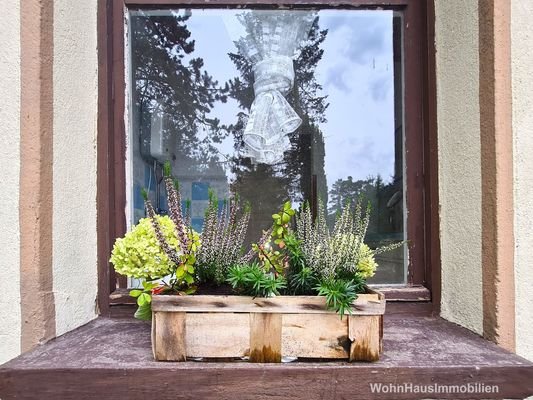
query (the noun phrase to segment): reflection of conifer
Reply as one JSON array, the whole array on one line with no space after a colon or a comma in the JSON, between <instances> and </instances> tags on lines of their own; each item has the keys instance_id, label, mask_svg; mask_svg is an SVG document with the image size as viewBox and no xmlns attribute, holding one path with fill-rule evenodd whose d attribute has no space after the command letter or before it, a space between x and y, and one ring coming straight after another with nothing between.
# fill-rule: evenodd
<instances>
[{"instance_id":1,"label":"reflection of conifer","mask_svg":"<svg viewBox=\"0 0 533 400\"><path fill-rule=\"evenodd\" d=\"M401 183L393 182L385 184L380 175L376 177L371 176L366 179L360 180L355 180L350 176L345 179L339 179L333 184L328 197L330 197L328 223L333 224L337 213L341 211L346 204L356 198L362 198L371 203L371 222L367 233L377 233L381 234L390 233L398 233L403 231L402 199L398 194L398 188L401 188ZM398 201L391 205L391 200L394 196L398 197Z\"/></svg>"},{"instance_id":2,"label":"reflection of conifer","mask_svg":"<svg viewBox=\"0 0 533 400\"><path fill-rule=\"evenodd\" d=\"M202 58L194 57L195 43L187 26L190 15L171 14L160 16L137 14L131 18L130 25L131 29L132 73L135 87L133 100L138 118L135 122L142 133L149 132L150 118L154 113L164 113L167 123L165 134L177 135L180 150L188 156L201 148L205 154L209 149L208 144L199 142L197 135L200 126L207 127L213 136L209 139L218 140L225 132L217 119L208 119L207 115L217 101L226 101L226 88L220 88L215 80L203 69L204 63Z\"/></svg>"}]
</instances>

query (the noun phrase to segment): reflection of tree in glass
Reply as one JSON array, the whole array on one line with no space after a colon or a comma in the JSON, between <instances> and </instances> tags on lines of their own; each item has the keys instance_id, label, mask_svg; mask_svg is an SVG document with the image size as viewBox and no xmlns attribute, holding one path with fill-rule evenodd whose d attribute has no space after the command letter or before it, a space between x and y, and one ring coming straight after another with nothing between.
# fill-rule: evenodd
<instances>
[{"instance_id":1,"label":"reflection of tree in glass","mask_svg":"<svg viewBox=\"0 0 533 400\"><path fill-rule=\"evenodd\" d=\"M402 198L401 194L397 189L401 182L385 184L379 174L376 178L371 176L366 179L354 181L350 175L347 179L339 179L333 183L330 193L330 200L328 210L328 224L333 225L336 216L347 202L360 198L370 202L371 208L371 213L370 224L368 230L368 234L379 234L398 233L403 232L402 205Z\"/></svg>"},{"instance_id":2,"label":"reflection of tree in glass","mask_svg":"<svg viewBox=\"0 0 533 400\"><path fill-rule=\"evenodd\" d=\"M285 154L284 161L276 165L257 164L254 168L249 159L235 159L234 171L236 178L233 188L252 204L252 213L250 225L265 228L271 224L271 210L277 209L290 197L294 203L313 198L311 191L312 174L317 175L317 193L327 202L327 188L324 167L324 140L317 123L325 122L325 111L328 106L325 96L318 95L322 88L315 78L315 69L324 52L320 47L327 35L327 30L319 30L318 17L316 17L310 30L308 39L301 49L298 58L294 61L295 77L294 86L287 96L287 100L302 119L302 123L298 130L290 135L291 147ZM249 110L254 99L252 63L242 54L230 52L229 56L241 75L231 81L229 95L237 100L242 111L237 115L238 119L233 128L236 151L242 148L242 138ZM254 18L252 13L247 13L245 18Z\"/></svg>"},{"instance_id":3,"label":"reflection of tree in glass","mask_svg":"<svg viewBox=\"0 0 533 400\"><path fill-rule=\"evenodd\" d=\"M176 135L180 155L210 163L213 153L211 143L220 141L227 133L218 119L209 119L207 115L216 101L226 101L227 88L220 88L217 83L203 68L204 63L202 58L192 57L195 47L195 41L190 38L191 34L185 22L190 18L190 14L180 15L172 13L164 16L138 15L131 17L132 72L135 86L133 102L137 109L138 125L141 130L141 138L146 137L143 133L149 132L151 116L158 113L165 117L165 135ZM207 131L201 139L198 134L199 130Z\"/></svg>"}]
</instances>

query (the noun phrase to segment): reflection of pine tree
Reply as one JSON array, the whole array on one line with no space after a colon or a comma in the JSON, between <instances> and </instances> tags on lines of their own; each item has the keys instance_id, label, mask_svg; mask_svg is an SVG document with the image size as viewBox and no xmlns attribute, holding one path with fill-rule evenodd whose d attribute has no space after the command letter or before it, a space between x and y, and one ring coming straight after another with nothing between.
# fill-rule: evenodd
<instances>
[{"instance_id":1,"label":"reflection of pine tree","mask_svg":"<svg viewBox=\"0 0 533 400\"><path fill-rule=\"evenodd\" d=\"M217 83L203 68L203 58L192 57L195 47L195 41L190 38L191 34L186 24L191 15L179 15L174 13L166 16L138 15L131 17L132 73L135 87L133 100L139 117L137 123L142 132L146 133L150 125L150 116L157 112L164 114L167 122L167 134L177 135L180 151L186 156L191 157L194 153L197 158L201 148L204 158L208 152L210 141L218 141L223 133L218 120L208 118L207 115L217 100L226 101L225 90L218 87ZM202 142L197 136L199 127L204 127L212 134Z\"/></svg>"},{"instance_id":2,"label":"reflection of pine tree","mask_svg":"<svg viewBox=\"0 0 533 400\"><path fill-rule=\"evenodd\" d=\"M252 203L253 209L250 225L265 229L271 222L270 216L273 210L279 208L286 199L290 198L294 201L313 200L311 190L312 175L317 174L317 192L327 202L327 188L324 167L324 140L317 123L325 122L325 112L328 106L325 96L320 96L321 85L316 81L315 70L323 55L323 51L320 47L327 35L327 30L320 30L317 16L312 25L308 39L294 63L295 73L295 80L293 88L286 98L303 121L297 131L291 134L291 149L285 153L284 161L275 166L259 165L254 168L248 159L239 159L235 161L234 173L236 174L235 190ZM254 100L253 84L254 80L251 63L240 53L229 55L241 75L230 82L230 90L229 95L237 100L242 110L234 127L235 146L238 151L241 147L243 134L248 112Z\"/></svg>"},{"instance_id":3,"label":"reflection of pine tree","mask_svg":"<svg viewBox=\"0 0 533 400\"><path fill-rule=\"evenodd\" d=\"M370 234L375 233L383 234L392 233L398 233L403 231L402 198L398 194L398 183L392 182L384 185L383 180L379 174L377 177L368 177L367 179L354 181L350 175L347 179L339 179L333 183L330 193L330 197L328 223L333 224L336 214L340 212L345 204L359 198L369 202L371 206L371 214L370 225L367 232Z\"/></svg>"}]
</instances>

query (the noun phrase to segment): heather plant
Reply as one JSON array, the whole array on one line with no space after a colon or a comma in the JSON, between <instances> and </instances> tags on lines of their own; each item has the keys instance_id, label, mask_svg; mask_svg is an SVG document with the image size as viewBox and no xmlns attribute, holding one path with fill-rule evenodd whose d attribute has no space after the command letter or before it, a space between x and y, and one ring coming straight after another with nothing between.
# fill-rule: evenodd
<instances>
[{"instance_id":1,"label":"heather plant","mask_svg":"<svg viewBox=\"0 0 533 400\"><path fill-rule=\"evenodd\" d=\"M224 201L220 211L217 198L211 190L209 196L209 201L205 216L203 229L201 235L201 246L197 255L197 269L199 277L202 282L213 282L218 285L222 284L225 280L230 267L237 265L242 262L244 245L250 216L250 208L248 204L241 206L238 195L235 195L230 201Z\"/></svg>"},{"instance_id":2,"label":"heather plant","mask_svg":"<svg viewBox=\"0 0 533 400\"><path fill-rule=\"evenodd\" d=\"M337 277L349 279L356 275L366 280L373 276L377 267L375 255L392 250L403 245L403 242L396 243L372 249L363 242L368 228L370 216L370 206L363 208L361 199L353 205L349 203L345 205L337 219L331 233L326 224L323 204L319 203L317 219L313 221L310 208L305 206L296 218L296 237L301 243L301 251L306 264L321 278L330 279Z\"/></svg>"},{"instance_id":3,"label":"heather plant","mask_svg":"<svg viewBox=\"0 0 533 400\"><path fill-rule=\"evenodd\" d=\"M286 249L285 238L290 232L289 222L296 212L291 207L291 202L286 202L283 206L280 212L272 215L273 220L273 224L271 228L263 232L263 235L257 243L252 244L252 249L246 256L241 259L241 264L233 266L228 272L226 280L236 292L262 297L270 297L278 295L288 286L285 277L289 264ZM254 257L258 260L254 263L249 263Z\"/></svg>"},{"instance_id":4,"label":"heather plant","mask_svg":"<svg viewBox=\"0 0 533 400\"><path fill-rule=\"evenodd\" d=\"M190 294L196 292L196 273L195 268L196 254L200 246L200 236L191 228L188 216L184 218L181 203L181 197L178 183L172 179L169 162L164 167L164 180L168 196L169 216L163 216L157 215L146 191L142 191L148 218L141 219L137 225L124 237L116 240L110 260L118 273L131 277L141 279L142 290L137 289L130 291L130 295L137 299L138 310L135 317L142 319L149 319L151 315L151 295L163 293Z\"/></svg>"},{"instance_id":5,"label":"heather plant","mask_svg":"<svg viewBox=\"0 0 533 400\"><path fill-rule=\"evenodd\" d=\"M152 294L194 294L198 284L229 284L236 294L267 297L283 294L294 295L319 295L325 297L327 306L343 315L350 312L358 294L364 292L367 279L373 276L377 267L375 255L402 246L402 242L372 249L364 241L369 224L370 208L360 201L345 205L339 214L332 230L327 227L324 206L320 201L315 219L308 204L304 204L298 214L287 201L278 213L272 215L272 225L252 247L248 252L244 253L244 243L250 218L250 206L241 204L237 195L221 204L213 192L209 191L209 200L205 215L203 231L200 235L191 228L189 204L184 216L178 182L172 178L169 163L164 166L164 181L168 198L169 216L157 215L147 193L143 191L147 216L122 238L116 241L110 260L118 273L142 280L142 288L131 290L130 295L137 299L138 309L135 316L142 319L150 319Z\"/></svg>"},{"instance_id":6,"label":"heather plant","mask_svg":"<svg viewBox=\"0 0 533 400\"><path fill-rule=\"evenodd\" d=\"M281 293L295 295L317 295L324 296L328 307L337 311L341 316L352 311L351 307L358 294L364 292L367 279L373 276L377 267L375 255L401 246L403 242L373 249L364 243L370 216L370 207L363 208L362 202L358 201L353 205L347 204L339 215L332 231L327 226L323 204L319 203L317 216L314 220L310 208L306 203L298 214L291 207L289 202L285 203L279 213L273 215L273 227L265 232L260 241L252 246L258 262L251 265L236 266L229 271L228 281L236 291L257 296L273 296ZM291 222L294 218L296 230L291 229Z\"/></svg>"},{"instance_id":7,"label":"heather plant","mask_svg":"<svg viewBox=\"0 0 533 400\"><path fill-rule=\"evenodd\" d=\"M351 313L351 304L357 299L357 294L363 292L367 279L373 276L378 265L375 259L375 255L403 246L404 242L396 243L372 249L364 242L370 219L370 205L364 208L360 199L353 205L349 203L345 205L337 219L332 232L328 229L325 218L324 206L319 201L317 218L313 220L312 214L309 206L305 203L300 213L296 217L296 228L295 237L290 239L295 243L288 246L297 263L291 262L292 270L289 281L295 292L310 292L312 287L319 295L325 296L328 307L334 309L342 315L346 313Z\"/></svg>"}]
</instances>

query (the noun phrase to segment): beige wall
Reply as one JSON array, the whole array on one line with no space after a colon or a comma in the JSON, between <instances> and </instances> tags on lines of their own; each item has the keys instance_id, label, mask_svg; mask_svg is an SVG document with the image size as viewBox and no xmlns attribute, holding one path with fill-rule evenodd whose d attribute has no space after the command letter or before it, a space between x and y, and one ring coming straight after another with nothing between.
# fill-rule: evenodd
<instances>
[{"instance_id":1,"label":"beige wall","mask_svg":"<svg viewBox=\"0 0 533 400\"><path fill-rule=\"evenodd\" d=\"M54 149L53 172L54 193L53 221L53 272L56 318L56 334L60 335L87 322L96 317L95 304L97 293L96 203L96 144L97 122L97 24L96 19L97 1L93 0L73 3L69 0L54 0Z\"/></svg>"},{"instance_id":2,"label":"beige wall","mask_svg":"<svg viewBox=\"0 0 533 400\"><path fill-rule=\"evenodd\" d=\"M477 1L451 0L436 0L436 47L439 162L440 231L442 251L442 292L441 311L443 317L481 334L483 329L481 250L481 181L480 156L478 14Z\"/></svg>"},{"instance_id":3,"label":"beige wall","mask_svg":"<svg viewBox=\"0 0 533 400\"><path fill-rule=\"evenodd\" d=\"M53 285L55 297L56 333L61 334L94 319L97 287L96 218L96 133L97 109L96 0L72 3L68 0L54 0L54 83L53 198ZM437 98L438 114L440 225L442 252L442 316L481 334L483 325L481 255L481 178L479 106L478 2L473 0L436 0ZM2 41L0 55L0 118L1 124L0 169L3 173L0 242L4 246L0 264L0 309L9 310L0 321L0 363L20 353L20 334L19 223L18 219L20 95L20 13L17 0L4 0L10 3L4 7L0 22L0 32L6 40ZM530 260L533 253L533 236L530 232L533 215L533 130L532 103L533 83L531 71L533 58L530 22L533 17L533 2L526 0L512 0L512 17L513 130L515 149L515 182L516 292L517 352L533 360L533 340L528 331L533 323L533 266Z\"/></svg>"},{"instance_id":4,"label":"beige wall","mask_svg":"<svg viewBox=\"0 0 533 400\"><path fill-rule=\"evenodd\" d=\"M533 325L533 236L532 232L533 210L533 46L533 32L531 25L533 18L533 2L529 0L513 0L511 12L512 66L514 160L515 239L516 336L516 349L517 353L533 361L533 336L531 332Z\"/></svg>"},{"instance_id":5,"label":"beige wall","mask_svg":"<svg viewBox=\"0 0 533 400\"><path fill-rule=\"evenodd\" d=\"M0 55L0 75L1 79L0 90L0 168L2 172L0 196L0 241L2 252L0 259L0 307L2 314L0 321L0 364L18 355L20 351L21 320L20 303L20 273L19 269L20 245L19 215L18 211L20 155L19 151L20 127L20 40L19 0L5 0L2 4L2 11L0 15L0 36L2 40Z\"/></svg>"}]
</instances>

